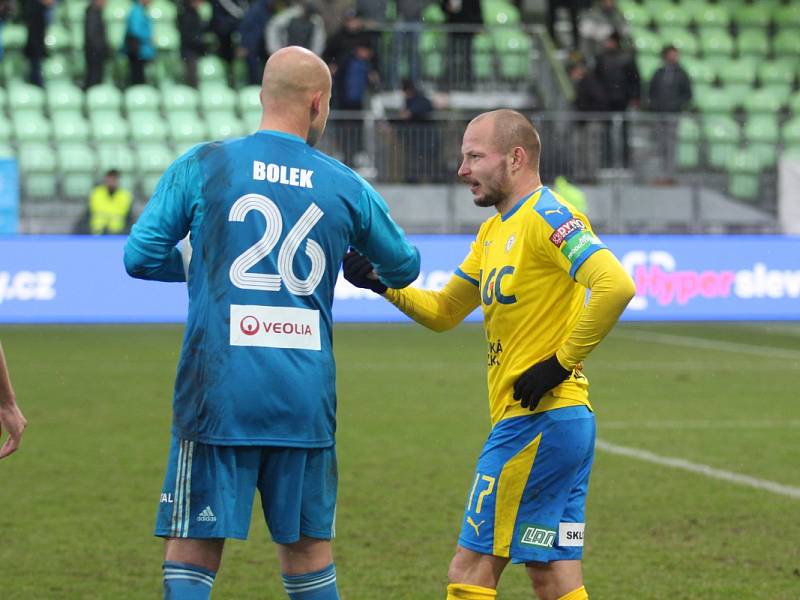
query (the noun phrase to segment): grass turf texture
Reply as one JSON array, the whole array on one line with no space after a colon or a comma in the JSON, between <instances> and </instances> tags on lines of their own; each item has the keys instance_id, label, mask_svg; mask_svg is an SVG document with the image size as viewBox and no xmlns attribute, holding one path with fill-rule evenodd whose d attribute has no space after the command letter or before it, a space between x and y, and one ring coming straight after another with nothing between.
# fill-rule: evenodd
<instances>
[{"instance_id":1,"label":"grass turf texture","mask_svg":"<svg viewBox=\"0 0 800 600\"><path fill-rule=\"evenodd\" d=\"M167 452L172 382L183 330L178 326L8 327L0 328L19 401L31 424L19 453L0 464L0 595L4 600L66 598L159 598L162 543L151 536ZM340 591L345 600L443 599L446 574L478 453L489 428L485 395L485 347L481 328L472 324L441 336L414 326L345 326L334 330L338 364L340 489L335 549ZM800 326L796 324L628 324L619 326L586 362L602 440L800 487L800 411L796 400L800 381ZM598 451L589 494L585 577L592 599L797 599L800 595L800 500ZM284 598L275 558L256 504L249 542L229 542L214 593L214 598ZM650 332L784 349L780 359L745 348L723 350L644 340ZM500 587L500 599L531 598L524 568L509 566Z\"/></svg>"}]
</instances>

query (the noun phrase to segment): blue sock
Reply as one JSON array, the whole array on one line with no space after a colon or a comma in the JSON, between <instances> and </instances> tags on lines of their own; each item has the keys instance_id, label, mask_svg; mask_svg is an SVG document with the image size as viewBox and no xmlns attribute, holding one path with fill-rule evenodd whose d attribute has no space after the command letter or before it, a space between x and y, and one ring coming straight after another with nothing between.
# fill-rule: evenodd
<instances>
[{"instance_id":1,"label":"blue sock","mask_svg":"<svg viewBox=\"0 0 800 600\"><path fill-rule=\"evenodd\" d=\"M164 561L163 569L164 600L209 600L216 573L198 566L186 563L170 561Z\"/></svg>"},{"instance_id":2,"label":"blue sock","mask_svg":"<svg viewBox=\"0 0 800 600\"><path fill-rule=\"evenodd\" d=\"M284 586L290 600L339 600L338 590L337 592L335 567L332 562L329 566L319 571L300 575L283 575Z\"/></svg>"}]
</instances>

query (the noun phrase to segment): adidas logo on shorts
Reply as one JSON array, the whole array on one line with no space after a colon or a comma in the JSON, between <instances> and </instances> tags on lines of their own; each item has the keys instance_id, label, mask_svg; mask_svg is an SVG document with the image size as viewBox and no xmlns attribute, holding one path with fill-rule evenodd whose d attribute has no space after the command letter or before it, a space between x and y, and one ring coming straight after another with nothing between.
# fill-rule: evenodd
<instances>
[{"instance_id":1,"label":"adidas logo on shorts","mask_svg":"<svg viewBox=\"0 0 800 600\"><path fill-rule=\"evenodd\" d=\"M207 506L197 517L197 521L202 522L216 522L217 519L210 507L211 506Z\"/></svg>"}]
</instances>

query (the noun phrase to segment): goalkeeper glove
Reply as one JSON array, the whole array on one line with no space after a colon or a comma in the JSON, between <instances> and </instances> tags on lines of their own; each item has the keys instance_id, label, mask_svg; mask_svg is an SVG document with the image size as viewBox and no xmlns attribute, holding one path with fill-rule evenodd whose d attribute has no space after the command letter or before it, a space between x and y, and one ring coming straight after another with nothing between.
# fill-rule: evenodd
<instances>
[{"instance_id":1,"label":"goalkeeper glove","mask_svg":"<svg viewBox=\"0 0 800 600\"><path fill-rule=\"evenodd\" d=\"M364 289L368 289L378 294L384 294L388 288L376 277L369 277L374 274L374 268L371 262L364 256L355 251L351 250L345 256L343 260L343 272L346 280L356 287Z\"/></svg>"},{"instance_id":2,"label":"goalkeeper glove","mask_svg":"<svg viewBox=\"0 0 800 600\"><path fill-rule=\"evenodd\" d=\"M571 370L565 369L558 361L555 354L549 358L534 365L525 371L514 384L514 399L520 401L522 407L527 407L531 410L535 409L543 395L567 379L571 375Z\"/></svg>"}]
</instances>

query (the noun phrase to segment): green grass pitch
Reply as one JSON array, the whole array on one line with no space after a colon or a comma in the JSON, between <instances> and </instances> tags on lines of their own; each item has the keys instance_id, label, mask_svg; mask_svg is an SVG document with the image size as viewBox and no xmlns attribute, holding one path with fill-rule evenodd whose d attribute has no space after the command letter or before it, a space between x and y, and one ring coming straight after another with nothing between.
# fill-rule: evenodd
<instances>
[{"instance_id":1,"label":"green grass pitch","mask_svg":"<svg viewBox=\"0 0 800 600\"><path fill-rule=\"evenodd\" d=\"M766 324L622 324L585 363L598 420L598 437L605 442L784 485L783 494L598 449L590 488L584 572L592 599L795 600L800 597L800 498L791 495L800 485L800 324ZM162 543L151 535L168 445L172 382L183 330L177 326L7 326L0 328L18 398L31 424L19 453L0 463L0 595L4 600L159 598ZM465 325L450 333L435 334L413 325L340 325L334 330L338 366L340 486L335 549L341 595L346 600L442 600L449 563L477 456L489 428L485 388L485 343L479 325ZM248 542L229 542L214 593L215 599L284 598L275 558L257 504ZM498 592L501 600L532 598L524 568L509 566Z\"/></svg>"}]
</instances>

